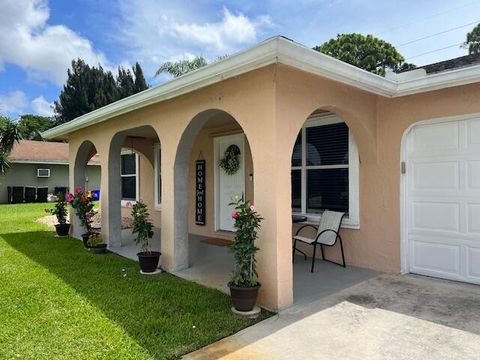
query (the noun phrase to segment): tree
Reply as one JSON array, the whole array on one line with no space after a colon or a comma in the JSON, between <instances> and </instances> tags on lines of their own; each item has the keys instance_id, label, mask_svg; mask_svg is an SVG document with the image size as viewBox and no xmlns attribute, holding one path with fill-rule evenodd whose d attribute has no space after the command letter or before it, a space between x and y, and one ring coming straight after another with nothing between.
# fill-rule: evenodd
<instances>
[{"instance_id":1,"label":"tree","mask_svg":"<svg viewBox=\"0 0 480 360\"><path fill-rule=\"evenodd\" d=\"M349 34L338 34L337 37L313 48L315 50L378 75L385 76L386 69L390 69L396 72L410 70L416 67L413 64L405 63L405 59L396 49L393 45L371 35L365 35L354 33Z\"/></svg>"},{"instance_id":2,"label":"tree","mask_svg":"<svg viewBox=\"0 0 480 360\"><path fill-rule=\"evenodd\" d=\"M67 72L68 77L66 83L63 87L58 100L54 102L55 118L55 123L58 125L72 120L77 117L148 88L140 65L136 63L132 70L119 67L116 78L111 71L104 70L100 65L93 68L80 59L72 60L72 66Z\"/></svg>"},{"instance_id":3,"label":"tree","mask_svg":"<svg viewBox=\"0 0 480 360\"><path fill-rule=\"evenodd\" d=\"M208 64L206 60L203 56L199 55L191 60L182 60L174 62L164 62L157 71L155 75L156 77L162 73L167 73L171 75L175 78L185 74L192 71L196 70Z\"/></svg>"},{"instance_id":4,"label":"tree","mask_svg":"<svg viewBox=\"0 0 480 360\"><path fill-rule=\"evenodd\" d=\"M41 136L41 133L55 126L55 122L53 118L29 114L25 114L20 116L18 123L18 128L22 139L31 140L35 140L39 141L43 140Z\"/></svg>"},{"instance_id":5,"label":"tree","mask_svg":"<svg viewBox=\"0 0 480 360\"><path fill-rule=\"evenodd\" d=\"M21 136L18 128L18 124L10 119L4 116L0 116L0 174L3 175L5 174L10 166L10 163L8 159L10 153L13 148L14 144L21 140Z\"/></svg>"},{"instance_id":6,"label":"tree","mask_svg":"<svg viewBox=\"0 0 480 360\"><path fill-rule=\"evenodd\" d=\"M471 32L467 33L466 40L464 44L465 47L468 47L469 54L475 54L480 53L480 24L479 24L473 28Z\"/></svg>"}]
</instances>

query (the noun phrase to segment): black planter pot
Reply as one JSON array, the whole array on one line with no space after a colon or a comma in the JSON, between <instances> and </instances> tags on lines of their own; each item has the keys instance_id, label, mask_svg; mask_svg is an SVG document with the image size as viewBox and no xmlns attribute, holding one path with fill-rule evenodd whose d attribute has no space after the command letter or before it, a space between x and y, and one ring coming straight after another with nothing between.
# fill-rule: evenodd
<instances>
[{"instance_id":1,"label":"black planter pot","mask_svg":"<svg viewBox=\"0 0 480 360\"><path fill-rule=\"evenodd\" d=\"M86 233L87 234L82 234L82 238L83 242L85 248L90 248L90 246L88 242L89 242L90 234Z\"/></svg>"},{"instance_id":2,"label":"black planter pot","mask_svg":"<svg viewBox=\"0 0 480 360\"><path fill-rule=\"evenodd\" d=\"M57 235L62 237L64 236L69 236L70 224L56 224L55 226Z\"/></svg>"},{"instance_id":3,"label":"black planter pot","mask_svg":"<svg viewBox=\"0 0 480 360\"><path fill-rule=\"evenodd\" d=\"M103 254L107 252L107 244L102 244L104 243L96 245L95 246L91 246L89 247L91 252L95 254Z\"/></svg>"},{"instance_id":4,"label":"black planter pot","mask_svg":"<svg viewBox=\"0 0 480 360\"><path fill-rule=\"evenodd\" d=\"M158 267L159 260L161 253L156 251L153 251L149 252L141 252L137 253L137 254L139 261L140 268L143 272L147 273L151 273L156 271Z\"/></svg>"},{"instance_id":5,"label":"black planter pot","mask_svg":"<svg viewBox=\"0 0 480 360\"><path fill-rule=\"evenodd\" d=\"M261 285L260 284L256 285L258 286L245 288L246 287L238 287L229 283L229 286L233 305L236 310L245 312L250 311L255 307L258 292Z\"/></svg>"}]
</instances>

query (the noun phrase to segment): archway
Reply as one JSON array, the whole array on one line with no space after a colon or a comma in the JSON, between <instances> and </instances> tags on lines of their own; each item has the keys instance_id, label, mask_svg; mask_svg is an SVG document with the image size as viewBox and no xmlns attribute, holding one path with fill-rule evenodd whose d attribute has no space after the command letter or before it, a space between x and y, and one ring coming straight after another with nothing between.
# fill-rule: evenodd
<instances>
[{"instance_id":1,"label":"archway","mask_svg":"<svg viewBox=\"0 0 480 360\"><path fill-rule=\"evenodd\" d=\"M101 190L100 186L101 182L101 172L100 157L94 144L90 141L86 139L80 146L77 151L74 164L73 173L73 188L69 189L72 192L79 188L86 191L97 190ZM72 237L81 238L81 235L85 232L77 216L73 212L70 217L70 220L72 224Z\"/></svg>"},{"instance_id":2,"label":"archway","mask_svg":"<svg viewBox=\"0 0 480 360\"><path fill-rule=\"evenodd\" d=\"M233 265L233 261L225 246L233 241L234 236L231 215L232 208L228 205L232 195L244 196L248 200L253 201L254 180L253 165L249 142L241 126L233 116L225 111L217 109L209 109L194 116L183 132L176 151L174 167L174 245L173 271L191 268L179 275L224 290ZM228 174L217 164L229 146L236 146L239 150L240 167L232 174ZM204 164L206 170L199 175L196 171L198 164ZM200 194L197 190L199 182L204 184L205 192ZM207 278L209 273L214 276L214 280ZM205 278L201 273L205 269ZM198 218L199 211L203 217ZM208 261L209 269L205 268Z\"/></svg>"},{"instance_id":3,"label":"archway","mask_svg":"<svg viewBox=\"0 0 480 360\"><path fill-rule=\"evenodd\" d=\"M306 118L298 134L292 150L291 169L291 189L292 227L294 236L304 224L318 226L325 210L345 213L340 230L345 255L347 262L354 255L350 253L348 230L359 228L359 180L360 170L359 151L353 133L344 118L337 113L318 108ZM342 264L342 253L339 239L332 247L324 246L323 251L319 248L314 256L313 246L297 241L297 247L299 251L295 250L293 272L294 301L314 300L355 282L370 277L370 273L361 270L341 267L321 260L324 253L324 258ZM308 225L299 235L315 240L317 232ZM310 273L313 255L315 258L315 274Z\"/></svg>"},{"instance_id":4,"label":"archway","mask_svg":"<svg viewBox=\"0 0 480 360\"><path fill-rule=\"evenodd\" d=\"M123 255L136 259L136 253L138 249L134 242L134 236L132 232L131 208L136 201L142 200L148 207L152 221L156 230L153 238L150 243L153 250L160 250L160 230L161 180L160 168L161 150L159 137L152 126L142 126L135 128L121 131L114 135L110 143L108 169L108 196L105 200L106 206L101 209L109 221L104 221L110 246Z\"/></svg>"}]
</instances>

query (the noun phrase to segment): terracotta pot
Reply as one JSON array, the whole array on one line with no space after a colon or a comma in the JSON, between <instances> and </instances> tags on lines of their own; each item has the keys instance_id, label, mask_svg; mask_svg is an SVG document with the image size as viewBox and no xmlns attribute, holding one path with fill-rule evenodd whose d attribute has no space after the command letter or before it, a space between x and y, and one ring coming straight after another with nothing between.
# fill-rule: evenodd
<instances>
[{"instance_id":1,"label":"terracotta pot","mask_svg":"<svg viewBox=\"0 0 480 360\"><path fill-rule=\"evenodd\" d=\"M57 235L61 237L70 235L69 234L70 226L70 224L56 224L55 226Z\"/></svg>"},{"instance_id":2,"label":"terracotta pot","mask_svg":"<svg viewBox=\"0 0 480 360\"><path fill-rule=\"evenodd\" d=\"M243 312L251 311L255 306L258 293L259 289L261 285L259 284L254 287L240 287L230 284L229 285L230 291L233 304L234 308L239 311L245 311Z\"/></svg>"},{"instance_id":3,"label":"terracotta pot","mask_svg":"<svg viewBox=\"0 0 480 360\"><path fill-rule=\"evenodd\" d=\"M140 268L143 272L148 273L154 272L157 270L158 266L159 260L161 253L156 251L153 251L149 252L141 252L137 253L137 254L139 261Z\"/></svg>"}]
</instances>

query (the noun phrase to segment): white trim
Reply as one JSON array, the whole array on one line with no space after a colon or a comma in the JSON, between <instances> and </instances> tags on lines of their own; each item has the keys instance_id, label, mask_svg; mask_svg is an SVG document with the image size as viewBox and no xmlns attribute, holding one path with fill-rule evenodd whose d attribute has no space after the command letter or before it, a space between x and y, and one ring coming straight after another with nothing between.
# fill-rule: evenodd
<instances>
[{"instance_id":1,"label":"white trim","mask_svg":"<svg viewBox=\"0 0 480 360\"><path fill-rule=\"evenodd\" d=\"M220 205L219 202L219 175L220 167L217 165L219 161L219 142L221 138L227 137L231 137L235 136L242 135L242 140L241 155L242 171L243 187L242 191L244 195L246 190L245 173L245 136L243 132L221 136L216 136L213 138L214 144L214 183L214 231L218 232L227 231L229 230L220 229L219 218Z\"/></svg>"},{"instance_id":2,"label":"white trim","mask_svg":"<svg viewBox=\"0 0 480 360\"><path fill-rule=\"evenodd\" d=\"M342 223L342 227L356 229L360 229L359 206L359 158L358 147L351 131L349 129L349 164L326 166L308 166L308 169L324 169L349 168L349 210L348 217L345 217ZM306 173L307 169L306 160L306 129L309 127L321 126L345 122L337 114L323 115L319 114L309 117L302 128L302 166L291 166L292 170L301 170L302 174L301 181L301 193L306 195L301 197L301 212L294 212L293 214L306 216L309 222L318 224L321 214L317 214L307 213L307 178Z\"/></svg>"},{"instance_id":3,"label":"white trim","mask_svg":"<svg viewBox=\"0 0 480 360\"><path fill-rule=\"evenodd\" d=\"M444 117L429 119L416 122L410 125L404 132L401 139L400 162L399 166L400 182L400 228L401 272L404 273L409 273L408 242L408 238L407 234L408 230L407 215L407 205L408 187L407 174L402 174L401 169L401 162L407 162L408 158L408 149L407 142L408 136L414 127L423 125L436 124L444 122L450 122L454 121L475 119L480 117L480 113L470 113L472 114L467 114Z\"/></svg>"},{"instance_id":4,"label":"white trim","mask_svg":"<svg viewBox=\"0 0 480 360\"><path fill-rule=\"evenodd\" d=\"M11 163L25 164L48 165L64 165L68 166L69 165L68 161L64 162L58 161L54 161L40 160L42 161L36 160L18 160L12 159L14 160L9 159L10 164ZM89 163L88 166L100 166L100 164L93 164Z\"/></svg>"},{"instance_id":5,"label":"white trim","mask_svg":"<svg viewBox=\"0 0 480 360\"><path fill-rule=\"evenodd\" d=\"M480 81L480 65L463 68L431 75L424 75L419 71L416 76L398 76L393 80L379 76L338 60L280 36L276 36L253 47L164 83L100 108L66 123L53 128L42 133L43 138L50 139L62 137L73 131L104 121L113 117L179 96L222 81L272 64L280 63L379 95L387 97L396 97L478 82Z\"/></svg>"},{"instance_id":6,"label":"white trim","mask_svg":"<svg viewBox=\"0 0 480 360\"><path fill-rule=\"evenodd\" d=\"M161 163L160 165L160 169L159 168L158 170L159 164L159 159L161 162L161 147L160 143L155 143L154 146L154 198L155 210L160 211L161 209L161 201L159 204L158 199L159 195L158 190L158 180L159 182L158 174L159 170L161 171ZM161 178L161 173L160 176Z\"/></svg>"}]
</instances>

